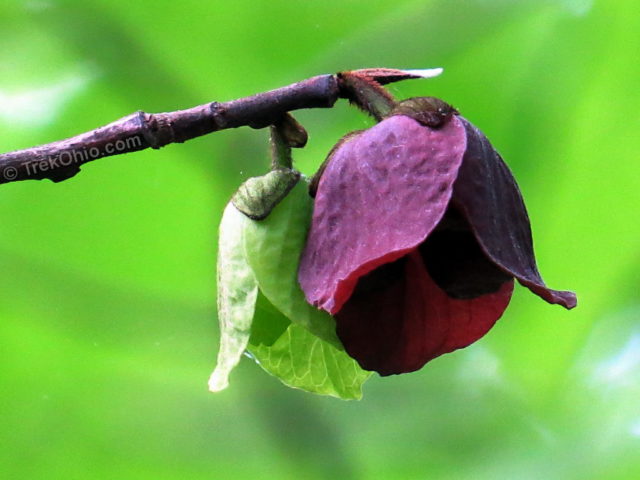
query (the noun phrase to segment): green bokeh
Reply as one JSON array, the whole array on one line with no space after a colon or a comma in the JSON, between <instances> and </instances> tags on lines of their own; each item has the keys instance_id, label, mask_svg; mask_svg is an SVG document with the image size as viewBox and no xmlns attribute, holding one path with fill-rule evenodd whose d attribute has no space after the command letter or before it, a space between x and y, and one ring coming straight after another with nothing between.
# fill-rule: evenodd
<instances>
[{"instance_id":1,"label":"green bokeh","mask_svg":"<svg viewBox=\"0 0 640 480\"><path fill-rule=\"evenodd\" d=\"M546 304L520 287L507 313L486 338L468 349L437 359L417 374L369 380L361 402L344 402L287 389L245 358L225 393L209 394L205 385L216 356L215 265L217 226L224 206L240 181L263 172L268 162L265 131L242 129L217 133L179 145L102 160L86 166L80 175L64 183L24 182L0 186L0 479L186 479L235 478L446 479L629 479L640 478L640 221L640 114L640 18L636 0L459 0L159 1L154 2L29 0L3 2L0 11L0 151L29 147L88 130L140 109L157 112L239 97L319 74L364 67L446 68L441 78L393 85L396 96L437 95L447 100L484 131L511 166L522 187L532 221L539 265L550 286L576 290L580 307L570 312ZM309 147L295 153L300 170L311 174L334 142L345 133L371 124L356 110L341 103L332 110L305 111L296 116L310 131Z\"/></svg>"}]
</instances>

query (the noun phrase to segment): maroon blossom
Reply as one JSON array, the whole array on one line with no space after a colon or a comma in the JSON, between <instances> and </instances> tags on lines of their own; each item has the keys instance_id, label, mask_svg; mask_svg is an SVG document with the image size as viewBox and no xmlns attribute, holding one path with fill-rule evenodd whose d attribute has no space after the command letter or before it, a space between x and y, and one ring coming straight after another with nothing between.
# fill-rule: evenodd
<instances>
[{"instance_id":1,"label":"maroon blossom","mask_svg":"<svg viewBox=\"0 0 640 480\"><path fill-rule=\"evenodd\" d=\"M547 288L536 267L528 216L519 190L508 168L483 134L460 115L450 113L435 120L424 112L408 112L406 108L403 113L390 116L368 130L349 136L331 152L318 184L311 227L299 267L299 280L308 302L336 316L338 335L348 352L364 368L385 375L415 371L435 357L469 345L487 333L506 309L512 294L515 279L548 302L572 308L576 305L575 294Z\"/></svg>"}]
</instances>

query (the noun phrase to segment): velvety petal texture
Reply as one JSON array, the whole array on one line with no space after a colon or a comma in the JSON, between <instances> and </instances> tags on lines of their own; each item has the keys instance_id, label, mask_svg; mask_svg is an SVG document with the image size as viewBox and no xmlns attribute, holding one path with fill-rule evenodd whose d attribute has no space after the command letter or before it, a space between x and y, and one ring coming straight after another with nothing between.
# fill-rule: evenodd
<instances>
[{"instance_id":1,"label":"velvety petal texture","mask_svg":"<svg viewBox=\"0 0 640 480\"><path fill-rule=\"evenodd\" d=\"M520 191L509 169L481 131L460 116L467 134L467 149L455 183L452 202L465 216L485 254L498 266L518 279L520 283L550 303L562 305L569 309L575 307L577 303L575 293L549 289L542 279L536 265L529 219Z\"/></svg>"},{"instance_id":2,"label":"velvety petal texture","mask_svg":"<svg viewBox=\"0 0 640 480\"><path fill-rule=\"evenodd\" d=\"M353 291L359 278L378 267L402 257L419 246L435 227L445 213L466 148L466 134L463 122L454 116L444 127L437 129L426 128L408 116L392 116L342 144L333 154L320 180L315 200L312 224L299 268L299 280L309 302L333 314L338 312Z\"/></svg>"}]
</instances>

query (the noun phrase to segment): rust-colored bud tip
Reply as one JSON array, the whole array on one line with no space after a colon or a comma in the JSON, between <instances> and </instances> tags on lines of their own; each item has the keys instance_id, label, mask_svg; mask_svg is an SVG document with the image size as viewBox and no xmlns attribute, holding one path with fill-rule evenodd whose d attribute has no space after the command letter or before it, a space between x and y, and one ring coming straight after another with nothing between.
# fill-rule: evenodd
<instances>
[{"instance_id":1,"label":"rust-colored bud tip","mask_svg":"<svg viewBox=\"0 0 640 480\"><path fill-rule=\"evenodd\" d=\"M406 70L402 69L380 68L370 68L368 69L362 69L344 73L350 73L369 78L383 85L404 80L426 78L432 78L438 76L443 73L443 68L421 69L410 69Z\"/></svg>"}]
</instances>

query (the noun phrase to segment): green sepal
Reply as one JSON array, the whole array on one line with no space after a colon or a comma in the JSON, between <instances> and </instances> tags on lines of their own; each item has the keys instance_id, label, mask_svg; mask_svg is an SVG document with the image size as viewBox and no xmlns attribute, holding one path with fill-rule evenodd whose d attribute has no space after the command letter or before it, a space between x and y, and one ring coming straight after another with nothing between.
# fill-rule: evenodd
<instances>
[{"instance_id":1,"label":"green sepal","mask_svg":"<svg viewBox=\"0 0 640 480\"><path fill-rule=\"evenodd\" d=\"M251 221L229 202L223 214L219 230L219 240L217 270L217 288L218 316L220 328L220 344L216 367L209 380L209 390L218 391L225 389L228 385L229 374L238 363L249 342L258 291L258 284L254 274L247 261L243 245L243 238L247 227Z\"/></svg>"},{"instance_id":2,"label":"green sepal","mask_svg":"<svg viewBox=\"0 0 640 480\"><path fill-rule=\"evenodd\" d=\"M262 176L250 178L244 182L233 196L231 201L236 208L248 217L254 220L262 220L268 217L271 212L280 201L287 196L287 195L298 182L300 178L300 173L292 169L279 167Z\"/></svg>"},{"instance_id":3,"label":"green sepal","mask_svg":"<svg viewBox=\"0 0 640 480\"><path fill-rule=\"evenodd\" d=\"M273 210L266 220L254 221L241 212L230 202L225 209L220 227L220 243L218 253L218 312L220 324L220 347L216 368L209 381L210 391L218 391L227 387L229 375L246 350L262 368L288 386L315 393L346 399L359 399L362 395L362 386L371 373L361 369L355 360L347 355L335 332L335 320L328 314L307 303L297 279L299 257L304 246L312 215L312 200L307 193L307 180L303 178Z\"/></svg>"},{"instance_id":4,"label":"green sepal","mask_svg":"<svg viewBox=\"0 0 640 480\"><path fill-rule=\"evenodd\" d=\"M305 328L290 321L259 292L252 335L247 349L249 353L264 370L277 378L287 386L322 395L328 395L347 400L362 399L362 386L372 374L361 369L355 360L349 357L347 353L312 334Z\"/></svg>"},{"instance_id":5,"label":"green sepal","mask_svg":"<svg viewBox=\"0 0 640 480\"><path fill-rule=\"evenodd\" d=\"M313 334L330 343L339 349L344 349L335 332L335 320L327 313L314 307L307 302L298 282L298 271L299 259L305 244L313 209L313 202L307 192L306 178L297 184L272 212L267 219L259 222L250 222L243 240L248 262L254 273L261 291L270 302L291 321L304 327Z\"/></svg>"},{"instance_id":6,"label":"green sepal","mask_svg":"<svg viewBox=\"0 0 640 480\"><path fill-rule=\"evenodd\" d=\"M457 110L446 102L435 97L413 97L399 102L387 116L400 115L409 116L423 125L433 128L438 128L442 127L450 120L453 115L458 114Z\"/></svg>"}]
</instances>

